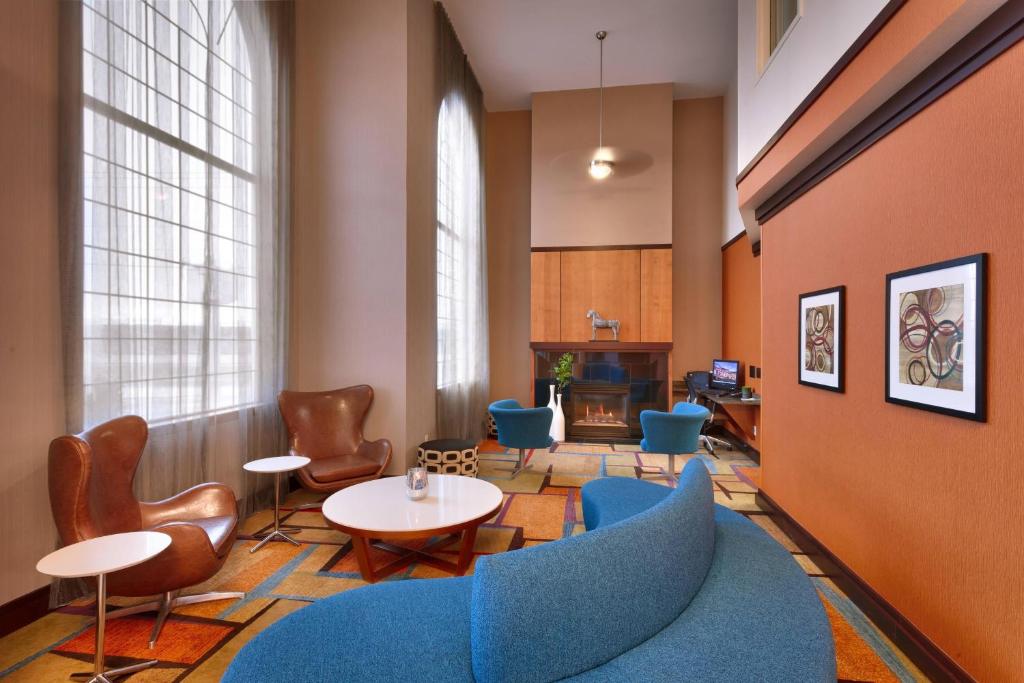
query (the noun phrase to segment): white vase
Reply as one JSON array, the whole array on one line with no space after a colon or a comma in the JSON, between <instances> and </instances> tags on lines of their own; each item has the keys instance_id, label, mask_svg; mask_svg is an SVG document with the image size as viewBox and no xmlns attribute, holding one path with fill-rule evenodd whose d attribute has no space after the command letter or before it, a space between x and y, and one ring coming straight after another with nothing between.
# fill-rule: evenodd
<instances>
[{"instance_id":1,"label":"white vase","mask_svg":"<svg viewBox=\"0 0 1024 683\"><path fill-rule=\"evenodd\" d=\"M553 409L553 419L549 434L555 442L565 442L565 417L561 406L562 393L557 393L557 401Z\"/></svg>"}]
</instances>

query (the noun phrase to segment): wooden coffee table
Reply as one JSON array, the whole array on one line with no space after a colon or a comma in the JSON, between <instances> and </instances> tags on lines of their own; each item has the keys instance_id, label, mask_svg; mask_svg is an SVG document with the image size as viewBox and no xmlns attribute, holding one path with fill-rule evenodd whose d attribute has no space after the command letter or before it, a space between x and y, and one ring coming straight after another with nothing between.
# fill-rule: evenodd
<instances>
[{"instance_id":1,"label":"wooden coffee table","mask_svg":"<svg viewBox=\"0 0 1024 683\"><path fill-rule=\"evenodd\" d=\"M489 482L469 477L429 474L429 495L421 500L410 500L405 496L406 477L390 477L358 484L334 493L323 503L322 512L330 526L350 535L362 576L368 582L372 583L404 568L413 562L419 562L459 576L465 575L472 557L472 550L479 525L499 513L503 500L501 490ZM371 566L369 547L371 543L377 548L396 554L397 558L377 569ZM461 539L462 543L457 563L437 557L433 553ZM411 548L389 542L430 538L444 536L420 548Z\"/></svg>"}]
</instances>

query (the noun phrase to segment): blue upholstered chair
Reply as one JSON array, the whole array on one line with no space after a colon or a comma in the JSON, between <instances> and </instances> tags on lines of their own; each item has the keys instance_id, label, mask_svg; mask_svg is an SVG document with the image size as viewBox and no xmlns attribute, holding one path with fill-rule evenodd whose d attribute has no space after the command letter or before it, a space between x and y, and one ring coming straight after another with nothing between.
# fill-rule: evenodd
<instances>
[{"instance_id":1,"label":"blue upholstered chair","mask_svg":"<svg viewBox=\"0 0 1024 683\"><path fill-rule=\"evenodd\" d=\"M665 454L669 455L669 468L668 479L675 479L675 454L693 454L699 449L701 429L710 415L709 411L702 406L687 402L677 402L671 413L649 410L644 410L639 414L644 437L641 442L641 449L646 452Z\"/></svg>"},{"instance_id":2,"label":"blue upholstered chair","mask_svg":"<svg viewBox=\"0 0 1024 683\"><path fill-rule=\"evenodd\" d=\"M511 479L529 467L524 464L526 449L550 447L553 441L549 434L553 416L552 410L546 407L526 409L513 399L495 401L489 407L489 412L494 418L498 434L498 442L505 447L519 449L519 459L515 467L511 468Z\"/></svg>"}]
</instances>

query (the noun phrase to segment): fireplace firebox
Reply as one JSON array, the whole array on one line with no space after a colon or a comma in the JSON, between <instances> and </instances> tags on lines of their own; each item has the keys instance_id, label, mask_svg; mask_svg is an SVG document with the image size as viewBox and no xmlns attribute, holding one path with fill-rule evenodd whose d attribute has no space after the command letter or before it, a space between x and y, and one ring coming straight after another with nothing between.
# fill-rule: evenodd
<instances>
[{"instance_id":1,"label":"fireplace firebox","mask_svg":"<svg viewBox=\"0 0 1024 683\"><path fill-rule=\"evenodd\" d=\"M571 413L567 417L567 437L571 439L584 440L599 438L628 439L630 435L629 422L629 386L624 384L573 382L570 387Z\"/></svg>"}]
</instances>

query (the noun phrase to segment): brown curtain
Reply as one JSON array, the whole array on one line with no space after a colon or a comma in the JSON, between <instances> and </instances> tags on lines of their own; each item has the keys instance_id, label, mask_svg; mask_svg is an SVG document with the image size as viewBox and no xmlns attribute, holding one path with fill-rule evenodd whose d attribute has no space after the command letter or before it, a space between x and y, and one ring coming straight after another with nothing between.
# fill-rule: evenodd
<instances>
[{"instance_id":1,"label":"brown curtain","mask_svg":"<svg viewBox=\"0 0 1024 683\"><path fill-rule=\"evenodd\" d=\"M486 435L486 413L489 390L486 238L482 147L484 112L482 91L443 6L436 3L439 44L440 93L438 121L437 286L438 334L437 420L439 435L477 441Z\"/></svg>"}]
</instances>

